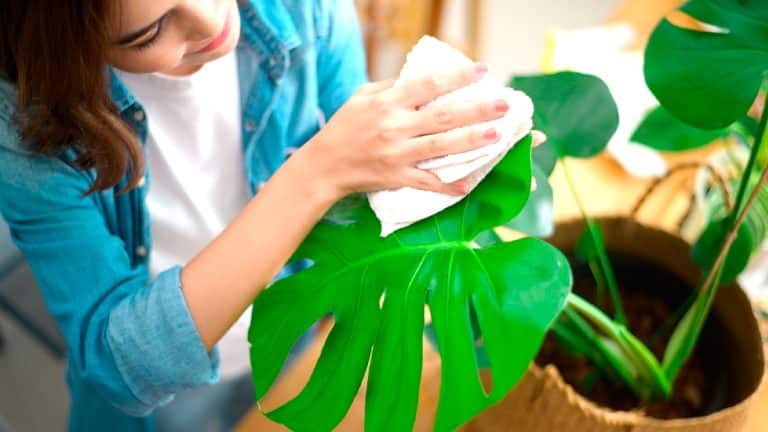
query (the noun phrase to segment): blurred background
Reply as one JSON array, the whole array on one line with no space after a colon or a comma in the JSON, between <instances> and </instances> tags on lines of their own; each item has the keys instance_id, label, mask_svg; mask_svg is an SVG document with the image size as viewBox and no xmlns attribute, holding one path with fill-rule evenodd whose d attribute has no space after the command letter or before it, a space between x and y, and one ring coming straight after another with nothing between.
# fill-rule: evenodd
<instances>
[{"instance_id":1,"label":"blurred background","mask_svg":"<svg viewBox=\"0 0 768 432\"><path fill-rule=\"evenodd\" d=\"M623 0L545 0L533 2L518 0L357 0L369 53L369 69L372 80L383 79L397 75L408 49L424 34L431 34L462 50L471 57L488 63L491 71L497 78L505 80L513 73L529 73L539 71L546 47L547 35L552 28L573 29L595 26L609 21L617 12Z\"/></svg>"}]
</instances>

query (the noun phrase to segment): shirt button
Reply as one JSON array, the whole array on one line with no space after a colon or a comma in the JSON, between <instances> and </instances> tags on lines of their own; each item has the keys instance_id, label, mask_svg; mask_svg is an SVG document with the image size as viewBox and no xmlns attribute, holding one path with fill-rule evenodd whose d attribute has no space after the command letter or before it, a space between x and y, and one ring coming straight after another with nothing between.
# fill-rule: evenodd
<instances>
[{"instance_id":1,"label":"shirt button","mask_svg":"<svg viewBox=\"0 0 768 432\"><path fill-rule=\"evenodd\" d=\"M281 63L281 56L278 54L273 54L272 56L271 54L269 61L271 66L279 65L277 64Z\"/></svg>"},{"instance_id":2,"label":"shirt button","mask_svg":"<svg viewBox=\"0 0 768 432\"><path fill-rule=\"evenodd\" d=\"M136 255L139 257L143 258L147 256L148 252L146 247L144 246L138 246L135 251Z\"/></svg>"},{"instance_id":3,"label":"shirt button","mask_svg":"<svg viewBox=\"0 0 768 432\"><path fill-rule=\"evenodd\" d=\"M246 120L244 124L244 129L248 132L252 132L256 130L256 125L255 121L251 120Z\"/></svg>"},{"instance_id":4,"label":"shirt button","mask_svg":"<svg viewBox=\"0 0 768 432\"><path fill-rule=\"evenodd\" d=\"M146 186L146 176L142 176L137 183L137 185L135 185L139 188L142 188Z\"/></svg>"},{"instance_id":5,"label":"shirt button","mask_svg":"<svg viewBox=\"0 0 768 432\"><path fill-rule=\"evenodd\" d=\"M140 122L144 120L145 119L145 115L144 111L139 109L133 112L133 118L138 122Z\"/></svg>"}]
</instances>

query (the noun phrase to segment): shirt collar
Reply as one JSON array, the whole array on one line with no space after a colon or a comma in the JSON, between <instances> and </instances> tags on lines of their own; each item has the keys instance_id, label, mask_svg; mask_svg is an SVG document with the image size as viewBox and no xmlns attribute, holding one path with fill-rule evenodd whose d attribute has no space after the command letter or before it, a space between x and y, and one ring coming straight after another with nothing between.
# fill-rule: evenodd
<instances>
[{"instance_id":1,"label":"shirt collar","mask_svg":"<svg viewBox=\"0 0 768 432\"><path fill-rule=\"evenodd\" d=\"M291 60L291 51L301 45L301 40L295 24L288 9L282 0L258 0L239 3L242 17L241 43L253 49L261 57L260 61L270 79L274 82L278 82L288 70Z\"/></svg>"},{"instance_id":2,"label":"shirt collar","mask_svg":"<svg viewBox=\"0 0 768 432\"><path fill-rule=\"evenodd\" d=\"M291 50L299 46L301 42L297 28L283 0L248 0L239 2L241 16L246 27L253 29L269 51L274 51L278 49Z\"/></svg>"},{"instance_id":3,"label":"shirt collar","mask_svg":"<svg viewBox=\"0 0 768 432\"><path fill-rule=\"evenodd\" d=\"M135 98L119 78L112 67L109 67L109 76L110 94L114 103L120 112L124 111L135 103Z\"/></svg>"}]
</instances>

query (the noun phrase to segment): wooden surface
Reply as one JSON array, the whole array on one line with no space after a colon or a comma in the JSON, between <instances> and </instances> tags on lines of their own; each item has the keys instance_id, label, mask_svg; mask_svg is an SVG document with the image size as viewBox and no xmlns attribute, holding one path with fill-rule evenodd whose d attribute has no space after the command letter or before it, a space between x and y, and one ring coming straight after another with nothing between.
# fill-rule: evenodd
<instances>
[{"instance_id":1,"label":"wooden surface","mask_svg":"<svg viewBox=\"0 0 768 432\"><path fill-rule=\"evenodd\" d=\"M612 160L605 156L586 161L574 160L569 162L569 168L580 191L585 191L582 197L592 216L626 214L648 185L649 181L636 179L627 174ZM641 221L675 232L680 218L688 205L693 173L682 173L669 180L652 198L640 214ZM319 338L280 380L264 401L265 410L273 408L297 395L308 379L322 346L323 339ZM419 400L419 413L415 427L415 431L431 431L439 393L440 364L438 355L425 342L423 374ZM610 20L628 22L636 28L642 40L646 37L661 17L673 9L681 0L628 0ZM551 179L555 195L555 212L558 219L578 216L578 210L564 180L562 169L558 167ZM255 407L243 420L235 431L240 432L274 432L288 430L271 422ZM363 385L348 414L336 430L343 432L363 431L363 421L365 386ZM749 432L768 432L768 386L764 386L757 405L764 408L756 410ZM706 150L667 157L671 165L693 160L701 160L712 150Z\"/></svg>"}]
</instances>

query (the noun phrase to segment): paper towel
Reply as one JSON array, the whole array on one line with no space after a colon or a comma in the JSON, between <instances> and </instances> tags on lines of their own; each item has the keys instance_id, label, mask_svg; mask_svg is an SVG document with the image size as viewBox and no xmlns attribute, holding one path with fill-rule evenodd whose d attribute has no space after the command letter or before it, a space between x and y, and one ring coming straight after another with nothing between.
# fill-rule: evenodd
<instances>
[{"instance_id":1,"label":"paper towel","mask_svg":"<svg viewBox=\"0 0 768 432\"><path fill-rule=\"evenodd\" d=\"M471 151L423 161L416 167L435 173L445 184L466 178L471 192L516 143L530 132L532 127L533 103L524 93L508 88L486 75L482 80L440 97L426 107L461 102L491 101L500 98L507 100L510 108L507 114L501 119L483 124L483 128L494 127L500 132L500 140L496 143ZM460 201L464 196L455 196L409 188L369 193L368 198L371 206L382 225L381 235L385 237L395 231L431 216ZM412 49L401 72L396 86L405 80L466 66L471 67L474 62L448 44L426 35Z\"/></svg>"}]
</instances>

